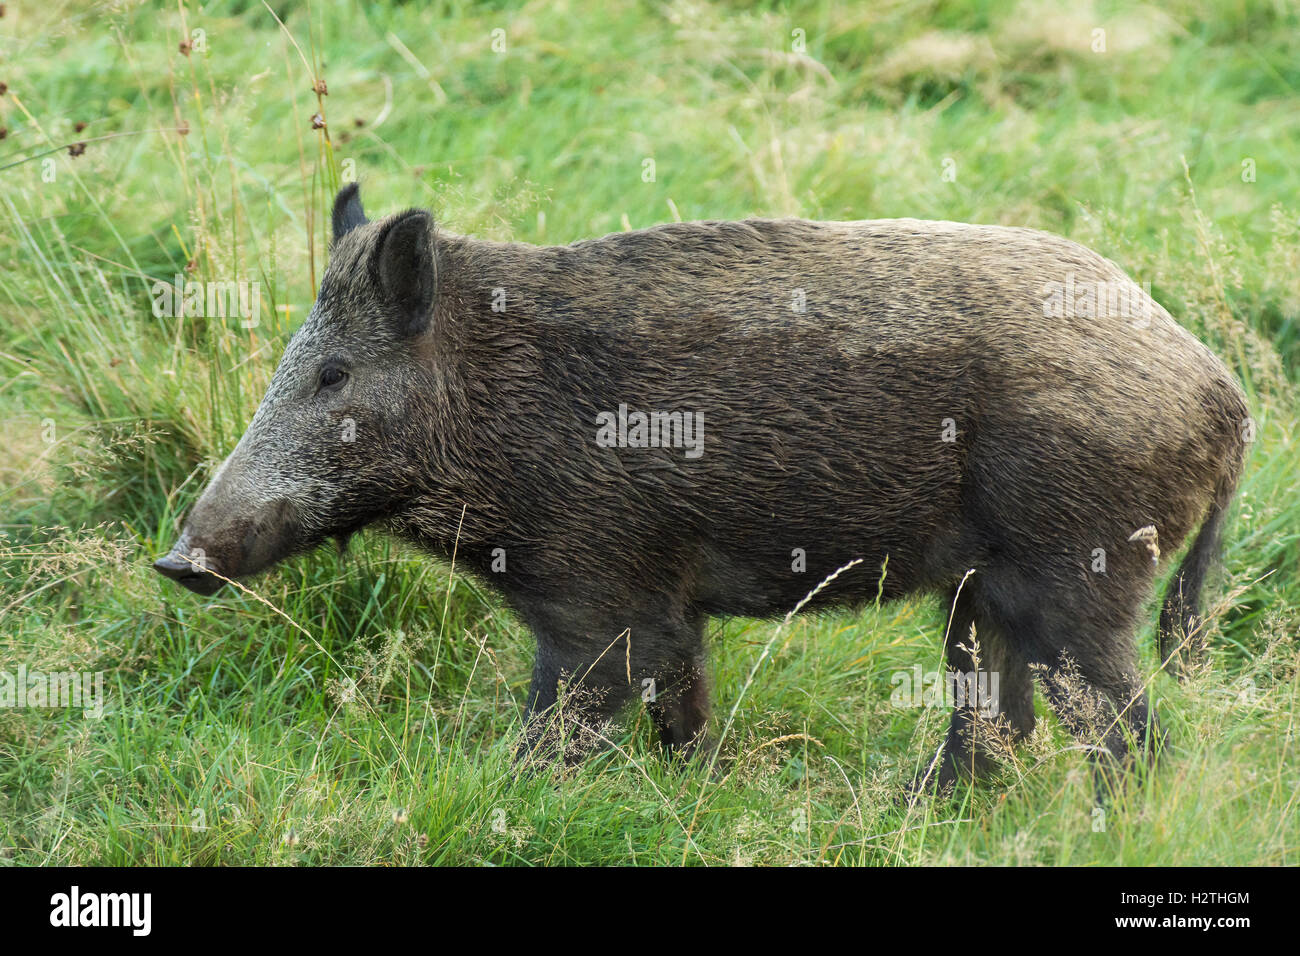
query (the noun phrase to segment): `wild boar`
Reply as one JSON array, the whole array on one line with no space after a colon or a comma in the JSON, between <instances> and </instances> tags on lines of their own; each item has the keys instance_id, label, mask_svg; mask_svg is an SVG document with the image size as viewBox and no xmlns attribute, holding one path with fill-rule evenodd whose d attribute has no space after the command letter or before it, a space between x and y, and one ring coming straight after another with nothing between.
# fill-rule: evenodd
<instances>
[{"instance_id":1,"label":"wild boar","mask_svg":"<svg viewBox=\"0 0 1300 956\"><path fill-rule=\"evenodd\" d=\"M1135 633L1158 566L1200 528L1173 580L1160 622L1165 654L1195 626L1199 596L1243 462L1249 418L1243 392L1223 364L1109 260L1068 240L1030 229L911 220L816 222L789 219L674 223L556 247L479 240L443 231L420 209L368 222L353 184L334 203L332 255L312 312L293 336L248 429L202 494L157 571L202 594L374 522L489 582L536 635L537 653L527 703L527 742L539 745L563 681L582 722L597 725L643 695L665 746L688 755L704 740L710 705L703 635L709 615L784 615L831 573L858 560L808 601L809 611L931 591L951 609L945 640L951 671L997 673L999 718L1014 739L1032 731L1034 672L1066 726L1128 760L1133 739L1149 753L1159 732L1136 666ZM946 745L928 778L938 786L991 765L989 748L971 740L983 710L970 700L955 709ZM1099 729L1086 715L1094 704L1107 716Z\"/></svg>"}]
</instances>

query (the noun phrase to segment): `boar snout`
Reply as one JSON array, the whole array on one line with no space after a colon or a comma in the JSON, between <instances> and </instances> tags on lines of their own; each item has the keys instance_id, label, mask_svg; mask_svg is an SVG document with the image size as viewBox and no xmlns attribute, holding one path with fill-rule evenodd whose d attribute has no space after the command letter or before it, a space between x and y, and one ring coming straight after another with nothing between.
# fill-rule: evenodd
<instances>
[{"instance_id":1,"label":"boar snout","mask_svg":"<svg viewBox=\"0 0 1300 956\"><path fill-rule=\"evenodd\" d=\"M208 596L219 591L227 579L238 579L252 575L270 566L297 549L299 527L291 503L286 499L280 499L263 508L251 517L241 516L223 521L215 521L207 502L200 501L177 542L168 553L154 562L153 567L159 573L198 594Z\"/></svg>"},{"instance_id":2,"label":"boar snout","mask_svg":"<svg viewBox=\"0 0 1300 956\"><path fill-rule=\"evenodd\" d=\"M224 583L223 579L206 570L201 563L190 557L188 549L178 542L177 546L153 563L154 570L196 593L206 596L214 594Z\"/></svg>"}]
</instances>

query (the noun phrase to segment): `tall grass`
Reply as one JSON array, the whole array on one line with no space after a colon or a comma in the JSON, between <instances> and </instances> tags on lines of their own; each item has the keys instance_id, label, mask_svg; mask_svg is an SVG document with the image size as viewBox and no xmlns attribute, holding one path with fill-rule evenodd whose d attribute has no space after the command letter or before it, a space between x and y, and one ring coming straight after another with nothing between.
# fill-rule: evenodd
<instances>
[{"instance_id":1,"label":"tall grass","mask_svg":"<svg viewBox=\"0 0 1300 956\"><path fill-rule=\"evenodd\" d=\"M51 710L0 710L0 860L18 863L1232 863L1296 863L1297 625L1300 621L1297 360L1300 350L1299 69L1289 42L1300 20L1293 7L1180 0L1161 9L1050 3L708 5L295 3L183 2L9 7L0 24L0 225L0 533L0 669L104 671L110 694L104 720ZM719 772L663 761L644 713L630 712L603 756L563 777L514 774L510 757L532 656L530 638L493 596L451 569L368 534L345 555L323 550L208 603L162 585L147 567L251 415L289 333L308 311L326 261L328 198L355 174L373 211L423 204L455 232L556 243L667 220L792 214L816 218L924 217L1036 226L1068 235L1116 259L1247 382L1259 429L1226 545L1206 665L1182 685L1157 674L1150 626L1141 635L1145 671L1174 745L1160 768L1107 807L1096 807L1087 761L1049 717L994 781L908 806L896 796L943 738L947 712L890 706L891 674L941 667L945 609L924 598L833 617L714 622L710 630L719 725L731 724ZM260 321L155 317L150 289L175 277L261 284Z\"/></svg>"}]
</instances>

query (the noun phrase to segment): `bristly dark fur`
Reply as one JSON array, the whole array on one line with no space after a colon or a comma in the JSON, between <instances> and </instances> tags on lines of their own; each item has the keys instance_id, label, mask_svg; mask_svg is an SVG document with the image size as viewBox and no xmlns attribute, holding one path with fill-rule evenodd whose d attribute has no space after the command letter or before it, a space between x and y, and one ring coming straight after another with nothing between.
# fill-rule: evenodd
<instances>
[{"instance_id":1,"label":"bristly dark fur","mask_svg":"<svg viewBox=\"0 0 1300 956\"><path fill-rule=\"evenodd\" d=\"M709 704L702 633L709 615L783 615L840 566L861 559L810 602L812 610L873 599L885 561L884 598L935 591L954 609L946 653L954 671L975 669L967 645L974 625L984 669L999 672L1001 713L1018 739L1034 727L1032 667L1041 668L1049 699L1075 731L1065 672L1123 719L1104 739L1117 758L1129 751L1123 728L1149 743L1159 736L1138 672L1133 638L1155 570L1149 549L1129 538L1151 524L1167 556L1203 523L1161 619L1164 632L1190 627L1207 565L1244 458L1245 398L1225 366L1107 260L1069 240L1025 229L907 220L824 223L797 220L677 223L554 248L483 241L443 232L419 211L368 223L351 186L338 197L331 263L313 314L295 336L247 434L192 513L178 548L200 548L223 574L245 575L339 532L377 521L491 583L537 635L538 651L528 700L530 741L539 742L562 680L588 688L579 716L597 722L644 693L666 744L688 752L703 736ZM676 447L601 447L596 416L620 409L703 414L703 454L692 458ZM1046 283L1118 286L1149 308L1147 322L1106 315L1045 317ZM968 745L974 712L959 708L935 780L948 783L962 767L985 767L989 755ZM295 523L265 517L274 501L289 501Z\"/></svg>"}]
</instances>

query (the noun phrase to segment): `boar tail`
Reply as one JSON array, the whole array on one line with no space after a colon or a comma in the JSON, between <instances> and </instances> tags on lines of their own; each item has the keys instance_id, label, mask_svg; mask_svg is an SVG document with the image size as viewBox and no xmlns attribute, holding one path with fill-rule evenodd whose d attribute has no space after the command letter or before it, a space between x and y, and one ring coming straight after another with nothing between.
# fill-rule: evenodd
<instances>
[{"instance_id":1,"label":"boar tail","mask_svg":"<svg viewBox=\"0 0 1300 956\"><path fill-rule=\"evenodd\" d=\"M1159 622L1158 639L1161 660L1169 672L1180 679L1184 676L1178 652L1185 644L1195 647L1204 636L1201 632L1204 622L1200 615L1200 600L1202 587L1218 553L1220 535L1227 510L1237 483L1239 468L1232 468L1221 477L1208 513L1194 541L1167 587Z\"/></svg>"}]
</instances>

